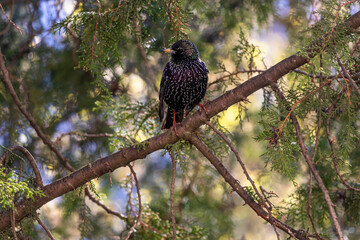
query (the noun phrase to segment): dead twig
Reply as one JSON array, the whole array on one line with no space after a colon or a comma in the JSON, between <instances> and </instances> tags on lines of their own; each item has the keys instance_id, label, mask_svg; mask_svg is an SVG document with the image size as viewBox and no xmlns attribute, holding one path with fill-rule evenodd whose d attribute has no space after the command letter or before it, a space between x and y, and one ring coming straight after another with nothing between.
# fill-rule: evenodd
<instances>
[{"instance_id":1,"label":"dead twig","mask_svg":"<svg viewBox=\"0 0 360 240\"><path fill-rule=\"evenodd\" d=\"M14 151L18 151L24 154L26 158L29 162L34 172L35 176L35 182L38 188L43 186L43 183L40 171L35 159L29 151L25 148L21 146L12 146L14 147L7 148L4 154L1 156L0 161L0 165L4 163L4 161L9 154L14 154Z\"/></svg>"},{"instance_id":2,"label":"dead twig","mask_svg":"<svg viewBox=\"0 0 360 240\"><path fill-rule=\"evenodd\" d=\"M240 184L231 174L212 151L207 147L205 143L203 143L195 134L191 134L184 135L184 138L192 144L204 155L222 176L224 179L232 188L245 202L247 204L262 218L271 224L282 230L295 238L302 240L309 240L309 237L300 230L296 230L287 225L279 220L272 216L270 217L268 212L263 209L245 190Z\"/></svg>"},{"instance_id":3,"label":"dead twig","mask_svg":"<svg viewBox=\"0 0 360 240\"><path fill-rule=\"evenodd\" d=\"M55 240L55 239L50 231L47 227L41 220L39 217L39 213L36 213L35 217L38 222L43 228L47 234L48 236L51 240Z\"/></svg>"},{"instance_id":4,"label":"dead twig","mask_svg":"<svg viewBox=\"0 0 360 240\"><path fill-rule=\"evenodd\" d=\"M235 147L227 137L221 132L209 121L207 121L206 124L214 130L226 143L230 148L235 155L235 156L243 171L246 177L251 184L256 194L259 198L260 200L260 204L266 207L267 209L271 207L270 206L266 206L266 203L263 197L259 192L254 182L250 176L247 170L245 165L240 157L239 153L238 152Z\"/></svg>"},{"instance_id":5,"label":"dead twig","mask_svg":"<svg viewBox=\"0 0 360 240\"><path fill-rule=\"evenodd\" d=\"M131 178L133 178L134 179L137 191L138 201L138 213L135 221L133 225L129 231L126 237L125 236L125 240L128 240L138 224L141 217L142 208L141 199L140 190L138 180L136 174L136 173L133 168L129 163L128 166L130 168L131 174Z\"/></svg>"},{"instance_id":6,"label":"dead twig","mask_svg":"<svg viewBox=\"0 0 360 240\"><path fill-rule=\"evenodd\" d=\"M22 32L20 28L8 17L1 3L0 2L0 7L4 15L5 15L9 22L10 23L20 32L21 35L22 33ZM1 35L7 31L7 27L2 31L1 32L0 36ZM13 13L13 8L12 11ZM13 4L14 6L14 3ZM11 14L12 16L12 13Z\"/></svg>"}]
</instances>

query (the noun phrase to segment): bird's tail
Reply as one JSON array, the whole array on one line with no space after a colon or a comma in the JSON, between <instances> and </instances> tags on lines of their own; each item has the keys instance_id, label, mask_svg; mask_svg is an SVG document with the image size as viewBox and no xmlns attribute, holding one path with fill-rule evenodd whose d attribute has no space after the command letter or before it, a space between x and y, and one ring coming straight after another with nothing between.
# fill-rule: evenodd
<instances>
[{"instance_id":1,"label":"bird's tail","mask_svg":"<svg viewBox=\"0 0 360 240\"><path fill-rule=\"evenodd\" d=\"M168 108L166 115L166 116L162 125L162 129L168 129L172 127L173 126L173 122L174 110L175 112L175 121L178 123L182 121L183 119L184 114L184 110L176 111L174 109L170 108Z\"/></svg>"}]
</instances>

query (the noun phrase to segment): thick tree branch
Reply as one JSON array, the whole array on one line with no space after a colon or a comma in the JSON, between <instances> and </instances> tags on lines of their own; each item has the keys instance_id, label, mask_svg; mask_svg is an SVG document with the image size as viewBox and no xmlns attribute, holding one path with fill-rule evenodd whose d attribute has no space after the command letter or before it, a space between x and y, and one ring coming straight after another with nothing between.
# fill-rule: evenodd
<instances>
[{"instance_id":1,"label":"thick tree branch","mask_svg":"<svg viewBox=\"0 0 360 240\"><path fill-rule=\"evenodd\" d=\"M21 220L29 214L28 209L37 209L53 199L54 199L81 186L92 179L99 177L111 170L115 170L116 168L123 167L135 160L144 158L149 154L160 149L164 149L168 145L177 142L179 139L172 130L156 136L144 141L146 148L137 148L133 146L123 149L113 154L95 161L91 164L89 164L65 177L43 187L44 197L36 197L35 201L25 200L16 204L17 211L16 216L17 221ZM294 55L283 60L261 74L254 77L216 99L205 104L208 114L198 111L190 116L177 126L177 131L191 132L198 128L206 122L208 117L212 117L222 111L234 104L245 99L254 92L277 81L281 77L308 62L309 58L313 58L319 50L318 46L325 43L326 39L322 38L308 48L309 57ZM358 28L360 25L360 12L357 12L348 19L345 23L351 28ZM5 211L0 214L0 230L1 230L11 225L9 211ZM0 56L0 66L5 78L9 79L3 58ZM245 201L249 201L245 197Z\"/></svg>"}]
</instances>

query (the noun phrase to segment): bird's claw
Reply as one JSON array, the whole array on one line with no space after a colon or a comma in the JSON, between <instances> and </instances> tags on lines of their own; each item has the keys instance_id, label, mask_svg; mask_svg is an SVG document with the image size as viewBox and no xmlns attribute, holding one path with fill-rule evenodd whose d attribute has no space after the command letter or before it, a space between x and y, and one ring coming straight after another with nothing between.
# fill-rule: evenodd
<instances>
[{"instance_id":1,"label":"bird's claw","mask_svg":"<svg viewBox=\"0 0 360 240\"><path fill-rule=\"evenodd\" d=\"M205 104L199 103L195 105L199 106L199 108L200 112L202 108L204 110L206 115L209 115L207 110L204 105Z\"/></svg>"},{"instance_id":2,"label":"bird's claw","mask_svg":"<svg viewBox=\"0 0 360 240\"><path fill-rule=\"evenodd\" d=\"M176 136L179 137L179 133L177 132L176 125L177 125L181 124L179 123L174 122L172 128L171 126L171 130L174 130Z\"/></svg>"}]
</instances>

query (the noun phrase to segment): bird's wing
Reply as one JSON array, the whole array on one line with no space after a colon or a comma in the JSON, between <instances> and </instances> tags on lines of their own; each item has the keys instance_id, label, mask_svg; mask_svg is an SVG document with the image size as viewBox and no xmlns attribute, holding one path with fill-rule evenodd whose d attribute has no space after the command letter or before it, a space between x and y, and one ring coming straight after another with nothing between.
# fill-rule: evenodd
<instances>
[{"instance_id":1,"label":"bird's wing","mask_svg":"<svg viewBox=\"0 0 360 240\"><path fill-rule=\"evenodd\" d=\"M200 63L204 69L206 73L209 73L209 71L206 66L204 62L200 59L199 60Z\"/></svg>"},{"instance_id":2,"label":"bird's wing","mask_svg":"<svg viewBox=\"0 0 360 240\"><path fill-rule=\"evenodd\" d=\"M159 98L159 108L158 112L160 120L160 122L162 122L164 115L164 107L165 109L164 102L164 93L166 81L167 80L166 75L166 71L167 73L169 66L169 62L165 67L163 71L163 73L160 85Z\"/></svg>"}]
</instances>

